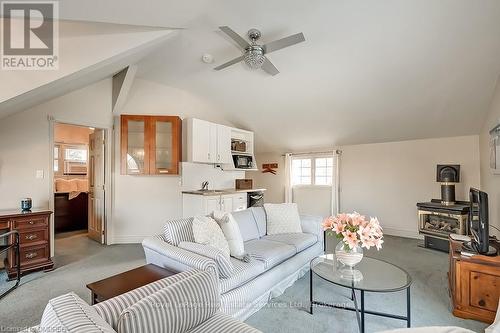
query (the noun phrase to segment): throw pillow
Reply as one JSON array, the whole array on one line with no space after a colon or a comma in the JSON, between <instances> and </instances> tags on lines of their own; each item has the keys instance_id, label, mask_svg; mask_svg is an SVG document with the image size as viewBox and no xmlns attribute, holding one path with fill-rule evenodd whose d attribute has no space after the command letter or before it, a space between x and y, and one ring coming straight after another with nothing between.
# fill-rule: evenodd
<instances>
[{"instance_id":1,"label":"throw pillow","mask_svg":"<svg viewBox=\"0 0 500 333\"><path fill-rule=\"evenodd\" d=\"M229 245L221 229L215 220L210 217L202 216L195 216L193 222L193 229L194 241L200 244L209 245L215 248L220 250L228 259L230 255Z\"/></svg>"},{"instance_id":2,"label":"throw pillow","mask_svg":"<svg viewBox=\"0 0 500 333\"><path fill-rule=\"evenodd\" d=\"M297 203L284 203L282 204L264 204L265 209L267 217L267 234L269 235L289 233L302 233L300 218L298 211Z\"/></svg>"},{"instance_id":3,"label":"throw pillow","mask_svg":"<svg viewBox=\"0 0 500 333\"><path fill-rule=\"evenodd\" d=\"M42 332L93 332L110 333L115 332L110 325L101 318L94 308L84 301L74 293L72 292L51 299L48 303L43 313L40 325L37 331Z\"/></svg>"},{"instance_id":4,"label":"throw pillow","mask_svg":"<svg viewBox=\"0 0 500 333\"><path fill-rule=\"evenodd\" d=\"M238 224L232 215L232 214L219 211L213 211L213 217L218 224L222 231L229 245L230 255L236 258L241 258L245 255L244 244L242 236Z\"/></svg>"},{"instance_id":5,"label":"throw pillow","mask_svg":"<svg viewBox=\"0 0 500 333\"><path fill-rule=\"evenodd\" d=\"M216 262L218 269L220 277L225 278L229 278L232 274L234 270L234 267L229 258L221 251L211 246L192 242L180 242L178 247L198 254L212 259Z\"/></svg>"}]
</instances>

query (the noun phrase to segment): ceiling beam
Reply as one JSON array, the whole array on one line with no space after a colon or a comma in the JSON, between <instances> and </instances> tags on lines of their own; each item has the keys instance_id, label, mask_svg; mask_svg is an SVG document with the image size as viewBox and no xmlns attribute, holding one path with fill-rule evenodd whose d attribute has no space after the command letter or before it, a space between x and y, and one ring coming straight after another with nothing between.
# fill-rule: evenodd
<instances>
[{"instance_id":1,"label":"ceiling beam","mask_svg":"<svg viewBox=\"0 0 500 333\"><path fill-rule=\"evenodd\" d=\"M112 107L113 113L117 113L125 104L134 79L137 72L137 65L130 65L119 72L113 76L112 85Z\"/></svg>"}]
</instances>

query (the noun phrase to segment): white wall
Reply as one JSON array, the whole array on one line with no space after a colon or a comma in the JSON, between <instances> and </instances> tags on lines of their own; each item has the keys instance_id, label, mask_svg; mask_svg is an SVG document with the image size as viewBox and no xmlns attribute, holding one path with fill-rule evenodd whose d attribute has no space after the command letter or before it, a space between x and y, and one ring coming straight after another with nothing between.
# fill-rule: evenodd
<instances>
[{"instance_id":1,"label":"white wall","mask_svg":"<svg viewBox=\"0 0 500 333\"><path fill-rule=\"evenodd\" d=\"M61 122L83 124L104 128L112 126L111 105L111 79L106 79L21 112L13 114L0 120L0 209L19 209L21 197L32 197L34 208L50 208L49 201L53 195L53 186L50 182L50 171L53 166L51 159L51 144L49 116ZM37 169L43 172L43 178L35 178ZM54 254L54 242L51 241L51 253Z\"/></svg>"},{"instance_id":2,"label":"white wall","mask_svg":"<svg viewBox=\"0 0 500 333\"><path fill-rule=\"evenodd\" d=\"M204 180L209 182L208 189L231 189L235 188L235 180L245 178L245 171L224 171L209 164L192 163L188 162L181 162L181 186L183 190L187 190L200 189Z\"/></svg>"},{"instance_id":3,"label":"white wall","mask_svg":"<svg viewBox=\"0 0 500 333\"><path fill-rule=\"evenodd\" d=\"M109 243L140 242L145 237L160 232L165 220L182 216L181 181L180 176L129 176L120 174L120 131L119 116L112 116L111 100L112 80L108 79L102 81L5 118L0 119L0 209L11 209L19 207L20 199L28 196L33 199L34 207L47 208L52 194L49 184L50 152L49 123L48 114L60 122L82 124L105 128L115 125L113 155L113 197L111 217L113 223L108 227L111 232ZM138 79L134 82L128 101L122 110L123 114L141 114L178 115L182 118L187 117L196 117L232 126L210 103L197 97L189 92L148 81ZM35 179L36 170L44 170L44 179ZM214 186L218 186L213 174L209 173ZM243 173L234 173L232 177L243 178ZM232 180L222 177L222 184L227 184Z\"/></svg>"},{"instance_id":4,"label":"white wall","mask_svg":"<svg viewBox=\"0 0 500 333\"><path fill-rule=\"evenodd\" d=\"M280 203L284 202L285 183L286 182L285 171L285 159L282 153L262 153L255 156L258 163L259 171L255 171L247 172L247 178L253 179L254 184L254 188L265 188L267 189L264 195L265 202L270 203ZM293 188L293 201L297 203L301 214L307 214L327 217L330 213L331 201L331 187L324 187L305 186ZM278 167L276 175L269 173L262 173L262 164L278 163Z\"/></svg>"},{"instance_id":5,"label":"white wall","mask_svg":"<svg viewBox=\"0 0 500 333\"><path fill-rule=\"evenodd\" d=\"M52 164L50 160L49 114L57 120L65 122L86 124L90 122L103 127L110 126L112 120L111 115L111 80L107 79L60 97L19 113L0 119L0 209L6 209L19 208L21 197L32 197L34 207L47 208L52 192L49 183L49 171ZM43 170L44 178L40 179L35 178L36 170Z\"/></svg>"},{"instance_id":6,"label":"white wall","mask_svg":"<svg viewBox=\"0 0 500 333\"><path fill-rule=\"evenodd\" d=\"M253 180L253 188L263 188L267 189L264 195L265 203L280 203L284 202L284 188L286 179L284 166L285 160L281 153L257 153L255 157L257 162L259 171L250 171L246 172L246 177ZM262 173L262 164L266 164L268 163L278 163L278 167L276 175L269 173Z\"/></svg>"},{"instance_id":7,"label":"white wall","mask_svg":"<svg viewBox=\"0 0 500 333\"><path fill-rule=\"evenodd\" d=\"M115 117L115 162L113 222L113 241L117 243L141 242L144 237L160 233L165 221L169 219L182 217L181 176L133 176L120 174L120 157L119 136L120 130L119 117ZM136 79L129 93L128 100L120 112L122 114L169 115L177 115L182 118L189 117L194 117L232 126L223 116L218 108L213 107L211 103L187 91L140 79Z\"/></svg>"},{"instance_id":8,"label":"white wall","mask_svg":"<svg viewBox=\"0 0 500 333\"><path fill-rule=\"evenodd\" d=\"M495 225L500 229L500 175L493 175L489 166L489 131L498 124L500 124L500 78L499 78L494 96L490 107L490 111L486 119L480 135L481 163L481 189L488 193L489 201L490 224ZM490 234L495 234L500 237L500 233L494 229L490 229Z\"/></svg>"},{"instance_id":9,"label":"white wall","mask_svg":"<svg viewBox=\"0 0 500 333\"><path fill-rule=\"evenodd\" d=\"M401 235L408 237L418 237L416 203L440 197L440 185L435 182L436 165L442 163L461 164L461 183L457 185L457 199L465 201L468 197L468 189L472 186L479 186L480 174L479 136L472 136L417 140L374 144L356 145L340 147L343 152L340 161L340 210L344 212L357 211L361 213L378 217L387 234ZM247 176L253 179L257 187L267 187L266 202L283 202L285 181L284 170L284 158L279 154L257 154L258 164L278 162L280 165L276 176L259 172L248 172ZM330 192L324 188L312 193L309 188L306 195L302 195L301 190L295 191L294 195L296 199L301 200L300 212L324 215L328 215L330 206Z\"/></svg>"},{"instance_id":10,"label":"white wall","mask_svg":"<svg viewBox=\"0 0 500 333\"><path fill-rule=\"evenodd\" d=\"M474 136L418 140L375 144L346 146L342 148L340 185L341 183L340 206L343 212L357 211L364 214L378 217L387 234L414 237L418 236L416 203L440 197L440 184L435 182L437 164L461 164L461 183L457 185L456 195L458 200L467 200L469 187L473 186L478 187L480 182L479 161L479 136Z\"/></svg>"}]
</instances>

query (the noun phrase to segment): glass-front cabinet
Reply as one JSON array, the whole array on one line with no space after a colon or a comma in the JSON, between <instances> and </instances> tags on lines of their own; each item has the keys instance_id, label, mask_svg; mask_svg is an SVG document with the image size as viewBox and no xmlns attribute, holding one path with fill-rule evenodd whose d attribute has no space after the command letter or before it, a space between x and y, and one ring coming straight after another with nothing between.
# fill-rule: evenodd
<instances>
[{"instance_id":1,"label":"glass-front cabinet","mask_svg":"<svg viewBox=\"0 0 500 333\"><path fill-rule=\"evenodd\" d=\"M173 174L175 175L179 173L179 164L181 157L181 119L176 116L153 116L131 115L121 115L121 173L132 175L150 175Z\"/></svg>"}]
</instances>

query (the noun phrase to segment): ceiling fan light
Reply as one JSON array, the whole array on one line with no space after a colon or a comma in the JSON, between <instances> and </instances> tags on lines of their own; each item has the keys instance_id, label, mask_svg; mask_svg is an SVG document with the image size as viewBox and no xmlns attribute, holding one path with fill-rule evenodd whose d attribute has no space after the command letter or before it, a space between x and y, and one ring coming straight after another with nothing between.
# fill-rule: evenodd
<instances>
[{"instance_id":1,"label":"ceiling fan light","mask_svg":"<svg viewBox=\"0 0 500 333\"><path fill-rule=\"evenodd\" d=\"M266 59L262 51L258 50L247 50L249 51L245 52L244 58L244 62L252 69L260 69L263 65Z\"/></svg>"}]
</instances>

